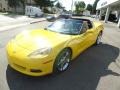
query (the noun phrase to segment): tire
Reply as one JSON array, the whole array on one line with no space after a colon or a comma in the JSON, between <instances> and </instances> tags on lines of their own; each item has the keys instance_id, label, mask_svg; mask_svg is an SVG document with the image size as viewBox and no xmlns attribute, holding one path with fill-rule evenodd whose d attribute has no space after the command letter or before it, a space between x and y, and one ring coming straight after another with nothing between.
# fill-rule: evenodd
<instances>
[{"instance_id":1,"label":"tire","mask_svg":"<svg viewBox=\"0 0 120 90\"><path fill-rule=\"evenodd\" d=\"M37 13L36 15L35 13L35 17L38 17Z\"/></svg>"},{"instance_id":2,"label":"tire","mask_svg":"<svg viewBox=\"0 0 120 90\"><path fill-rule=\"evenodd\" d=\"M53 69L54 74L56 72L62 72L68 69L68 68L70 64L72 53L71 55L71 50L66 48L67 49L62 50L58 55L56 58Z\"/></svg>"},{"instance_id":3,"label":"tire","mask_svg":"<svg viewBox=\"0 0 120 90\"><path fill-rule=\"evenodd\" d=\"M97 45L101 44L102 34L102 32L100 32L96 40L95 45Z\"/></svg>"}]
</instances>

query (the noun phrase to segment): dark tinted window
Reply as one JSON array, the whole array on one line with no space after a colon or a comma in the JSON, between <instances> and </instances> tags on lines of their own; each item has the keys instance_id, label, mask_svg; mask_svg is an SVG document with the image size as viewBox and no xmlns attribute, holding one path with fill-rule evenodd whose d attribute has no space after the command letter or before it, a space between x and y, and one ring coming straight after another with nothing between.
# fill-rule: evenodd
<instances>
[{"instance_id":1,"label":"dark tinted window","mask_svg":"<svg viewBox=\"0 0 120 90\"><path fill-rule=\"evenodd\" d=\"M81 34L86 32L89 28L88 23L86 22L84 22L80 33L81 33Z\"/></svg>"}]
</instances>

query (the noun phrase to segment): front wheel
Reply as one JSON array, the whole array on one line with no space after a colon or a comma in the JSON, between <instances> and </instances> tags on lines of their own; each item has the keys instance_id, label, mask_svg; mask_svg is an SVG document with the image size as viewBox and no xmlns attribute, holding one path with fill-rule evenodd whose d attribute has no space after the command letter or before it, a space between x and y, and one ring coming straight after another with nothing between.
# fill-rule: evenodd
<instances>
[{"instance_id":1,"label":"front wheel","mask_svg":"<svg viewBox=\"0 0 120 90\"><path fill-rule=\"evenodd\" d=\"M35 17L38 17L38 14L35 14Z\"/></svg>"},{"instance_id":2,"label":"front wheel","mask_svg":"<svg viewBox=\"0 0 120 90\"><path fill-rule=\"evenodd\" d=\"M71 59L71 50L67 49L65 49L61 51L60 54L59 53L55 61L54 68L54 72L61 72L65 71L68 67L70 63Z\"/></svg>"}]
</instances>

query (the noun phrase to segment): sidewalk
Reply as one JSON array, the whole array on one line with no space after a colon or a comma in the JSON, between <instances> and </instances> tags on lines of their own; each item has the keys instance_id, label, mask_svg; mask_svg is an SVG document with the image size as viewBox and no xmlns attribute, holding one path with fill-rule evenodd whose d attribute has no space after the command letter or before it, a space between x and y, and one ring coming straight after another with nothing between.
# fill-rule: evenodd
<instances>
[{"instance_id":1,"label":"sidewalk","mask_svg":"<svg viewBox=\"0 0 120 90\"><path fill-rule=\"evenodd\" d=\"M4 15L0 14L0 31L2 31L14 28L22 26L29 24L35 23L43 21L47 20L43 17L41 18L30 18L26 16L20 15L13 15L15 16L11 15Z\"/></svg>"}]
</instances>

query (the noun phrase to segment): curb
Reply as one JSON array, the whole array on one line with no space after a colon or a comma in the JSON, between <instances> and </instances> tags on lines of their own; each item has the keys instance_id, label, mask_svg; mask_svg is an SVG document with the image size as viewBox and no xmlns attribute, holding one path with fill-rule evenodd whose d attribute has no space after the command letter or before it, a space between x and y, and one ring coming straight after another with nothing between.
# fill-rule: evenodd
<instances>
[{"instance_id":1,"label":"curb","mask_svg":"<svg viewBox=\"0 0 120 90\"><path fill-rule=\"evenodd\" d=\"M10 29L19 28L17 27L25 26L31 24L33 24L41 22L46 21L46 19L43 20L35 21L28 23L18 24L9 26L5 26L0 28L0 32L7 31Z\"/></svg>"},{"instance_id":2,"label":"curb","mask_svg":"<svg viewBox=\"0 0 120 90\"><path fill-rule=\"evenodd\" d=\"M46 19L43 20L31 22L29 23L32 24L33 24L41 22L46 21Z\"/></svg>"}]
</instances>

